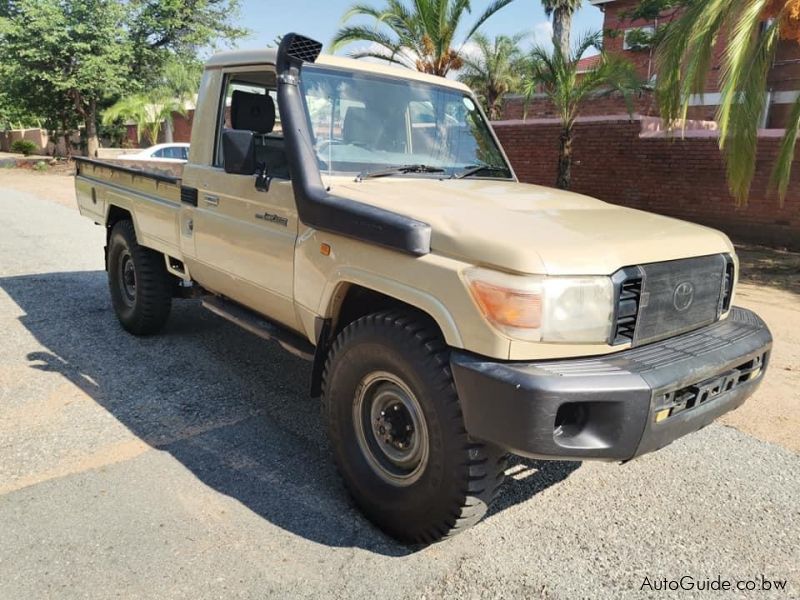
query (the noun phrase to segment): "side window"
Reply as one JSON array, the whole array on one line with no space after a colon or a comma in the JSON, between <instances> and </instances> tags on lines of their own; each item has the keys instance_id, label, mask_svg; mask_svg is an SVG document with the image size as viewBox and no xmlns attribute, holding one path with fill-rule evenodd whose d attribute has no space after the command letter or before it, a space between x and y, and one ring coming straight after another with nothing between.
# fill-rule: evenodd
<instances>
[{"instance_id":1,"label":"side window","mask_svg":"<svg viewBox=\"0 0 800 600\"><path fill-rule=\"evenodd\" d=\"M228 73L225 77L223 100L219 109L214 166L223 168L224 162L222 154L222 130L240 128L254 131L269 143L277 146L283 140L281 120L277 106L276 79L275 71L262 70L262 71ZM274 109L275 117L274 121L256 116L252 119L246 115L260 115L265 114L269 111L252 110L261 104L257 96L268 96ZM233 123L234 101L249 105L239 112L244 116L240 118L241 123Z\"/></svg>"},{"instance_id":2,"label":"side window","mask_svg":"<svg viewBox=\"0 0 800 600\"><path fill-rule=\"evenodd\" d=\"M152 155L155 158L165 158L165 149L162 148L154 152Z\"/></svg>"},{"instance_id":3,"label":"side window","mask_svg":"<svg viewBox=\"0 0 800 600\"><path fill-rule=\"evenodd\" d=\"M177 146L173 146L165 149L165 157L172 159L179 160L185 160L187 157L187 151L185 147Z\"/></svg>"},{"instance_id":4,"label":"side window","mask_svg":"<svg viewBox=\"0 0 800 600\"><path fill-rule=\"evenodd\" d=\"M365 118L366 108L364 101L352 97L349 88L344 84L335 88L321 84L312 86L306 89L305 100L310 119L316 152L320 162L320 169L329 170L335 161L347 161L353 152L359 152L358 146L364 147L372 143L378 132L377 128Z\"/></svg>"}]
</instances>

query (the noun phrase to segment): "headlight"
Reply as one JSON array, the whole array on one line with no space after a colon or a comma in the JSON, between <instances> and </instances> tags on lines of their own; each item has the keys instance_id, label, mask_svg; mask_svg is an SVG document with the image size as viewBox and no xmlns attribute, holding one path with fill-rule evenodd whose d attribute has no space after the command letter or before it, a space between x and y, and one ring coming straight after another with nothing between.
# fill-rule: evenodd
<instances>
[{"instance_id":1,"label":"headlight","mask_svg":"<svg viewBox=\"0 0 800 600\"><path fill-rule=\"evenodd\" d=\"M531 341L578 343L602 343L608 340L613 319L614 301L613 286L610 277L557 277L513 275L486 269L474 268L465 273L471 293L485 317L496 327L510 337L522 340Z\"/></svg>"}]
</instances>

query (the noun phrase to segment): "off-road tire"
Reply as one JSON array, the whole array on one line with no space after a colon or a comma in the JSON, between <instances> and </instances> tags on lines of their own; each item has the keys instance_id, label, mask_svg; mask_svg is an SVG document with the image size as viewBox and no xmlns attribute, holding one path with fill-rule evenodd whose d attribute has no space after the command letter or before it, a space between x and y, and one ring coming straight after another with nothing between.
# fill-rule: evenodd
<instances>
[{"instance_id":1,"label":"off-road tire","mask_svg":"<svg viewBox=\"0 0 800 600\"><path fill-rule=\"evenodd\" d=\"M472 526L482 519L495 497L504 475L506 456L499 448L470 439L465 429L461 410L449 363L449 351L436 325L415 311L391 310L366 316L347 326L335 339L328 355L323 376L323 413L326 419L337 466L355 502L369 519L385 532L405 544L431 543L456 534ZM417 480L402 487L390 484L377 474L359 444L353 407L367 377L374 372L388 372L402 380L419 400L427 427L430 451L426 467Z\"/></svg>"},{"instance_id":2,"label":"off-road tire","mask_svg":"<svg viewBox=\"0 0 800 600\"><path fill-rule=\"evenodd\" d=\"M115 312L123 328L132 334L140 336L152 335L162 329L170 313L172 299L176 284L175 278L167 272L163 255L138 244L133 224L130 220L123 220L115 224L109 236L107 272L111 298ZM128 263L128 273L132 272L134 277L133 294L126 287L122 273Z\"/></svg>"}]
</instances>

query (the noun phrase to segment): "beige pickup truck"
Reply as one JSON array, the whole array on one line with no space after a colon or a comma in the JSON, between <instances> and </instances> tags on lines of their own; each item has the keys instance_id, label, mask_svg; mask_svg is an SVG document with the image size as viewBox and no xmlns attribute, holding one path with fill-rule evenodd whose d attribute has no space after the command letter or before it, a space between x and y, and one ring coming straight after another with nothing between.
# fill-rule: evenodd
<instances>
[{"instance_id":1,"label":"beige pickup truck","mask_svg":"<svg viewBox=\"0 0 800 600\"><path fill-rule=\"evenodd\" d=\"M336 463L356 503L373 522L403 542L431 542L460 531L481 520L502 481L507 453L545 459L626 461L664 446L740 405L764 379L772 336L758 315L733 306L738 263L729 238L715 230L519 181L472 92L458 82L376 64L320 55L320 43L289 33L279 48L225 53L212 58L204 70L188 159L180 177L86 159L78 160L77 191L81 213L107 229L106 263L112 303L123 328L136 335L155 334L167 320L173 298L198 296L208 309L310 361L310 394L321 397Z\"/></svg>"}]
</instances>

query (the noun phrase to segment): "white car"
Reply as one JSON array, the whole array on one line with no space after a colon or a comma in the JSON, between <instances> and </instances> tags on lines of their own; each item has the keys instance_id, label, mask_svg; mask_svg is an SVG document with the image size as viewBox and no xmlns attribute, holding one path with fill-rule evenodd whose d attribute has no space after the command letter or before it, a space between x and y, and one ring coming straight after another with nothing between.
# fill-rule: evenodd
<instances>
[{"instance_id":1,"label":"white car","mask_svg":"<svg viewBox=\"0 0 800 600\"><path fill-rule=\"evenodd\" d=\"M190 143L165 143L163 144L158 144L132 154L125 154L118 157L118 159L129 160L168 161L176 161L187 162Z\"/></svg>"}]
</instances>

